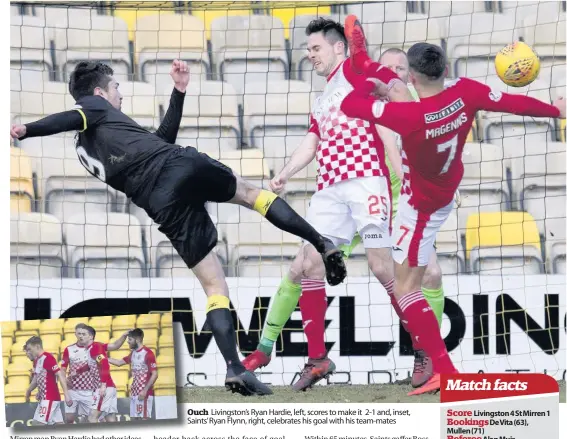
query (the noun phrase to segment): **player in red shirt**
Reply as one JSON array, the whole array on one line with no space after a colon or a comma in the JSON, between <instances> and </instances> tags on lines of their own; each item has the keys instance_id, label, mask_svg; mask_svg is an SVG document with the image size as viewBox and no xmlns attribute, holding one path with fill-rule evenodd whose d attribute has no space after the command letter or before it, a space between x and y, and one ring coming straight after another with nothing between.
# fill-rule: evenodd
<instances>
[{"instance_id":1,"label":"player in red shirt","mask_svg":"<svg viewBox=\"0 0 567 439\"><path fill-rule=\"evenodd\" d=\"M87 350L89 371L93 374L93 396L88 417L88 422L93 423L98 423L102 417L105 422L116 422L117 404L117 394L116 387L111 377L108 356L109 344L97 342L95 341L96 331L93 327L86 325L86 329L88 336L84 338Z\"/></svg>"},{"instance_id":2,"label":"player in red shirt","mask_svg":"<svg viewBox=\"0 0 567 439\"><path fill-rule=\"evenodd\" d=\"M61 368L64 374L67 374L67 383L70 395L74 405L65 407L65 422L72 424L76 420L80 423L85 422L90 412L93 399L93 391L97 386L96 379L96 375L91 369L90 365L88 347L91 335L86 324L80 322L75 328L76 343L66 347L62 355ZM113 342L108 344L107 351L119 350L126 340L128 332L125 332L122 336Z\"/></svg>"},{"instance_id":3,"label":"player in red shirt","mask_svg":"<svg viewBox=\"0 0 567 439\"><path fill-rule=\"evenodd\" d=\"M46 425L63 424L63 418L60 405L61 400L58 385L58 379L64 394L67 405L72 405L72 401L70 397L66 384L65 376L59 367L55 358L52 354L44 351L41 338L37 336L29 338L25 345L26 354L29 358L33 358L33 377L30 385L26 392L26 400L29 400L32 391L37 387L38 391L37 397L38 403L31 425Z\"/></svg>"},{"instance_id":4,"label":"player in red shirt","mask_svg":"<svg viewBox=\"0 0 567 439\"><path fill-rule=\"evenodd\" d=\"M133 350L129 355L120 360L109 358L109 363L119 367L130 363L133 380L130 392L130 418L135 419L149 420L152 416L153 398L154 397L153 386L158 377L158 373L156 359L153 351L143 344L144 334L142 329L138 328L130 331L127 339L129 347Z\"/></svg>"},{"instance_id":5,"label":"player in red shirt","mask_svg":"<svg viewBox=\"0 0 567 439\"><path fill-rule=\"evenodd\" d=\"M286 165L271 181L271 189L278 194L283 190L289 179L315 159L317 163L317 191L311 198L306 217L308 223L336 245L349 244L357 232L361 235L368 259L369 268L390 294L393 284L393 266L390 249L391 207L391 192L388 169L385 162L384 144L375 126L359 119L347 117L340 109L341 100L360 83L365 82L365 77L353 71L350 60L346 55L347 42L342 24L322 17L311 22L307 27L309 59L316 73L326 78L327 83L323 92L313 104L309 131ZM324 335L327 304L323 264L314 247L307 244L300 249L287 275L282 281L273 306L274 313L268 316L267 328L274 328L267 337L263 337L256 351L243 362L248 371L269 364L271 351L278 334L299 300L304 330L308 343L308 360L298 381L293 384L294 390L305 390L335 371L335 364L327 356ZM390 70L383 68L378 77L387 83L384 90L394 100L411 98L406 85Z\"/></svg>"},{"instance_id":6,"label":"player in red shirt","mask_svg":"<svg viewBox=\"0 0 567 439\"><path fill-rule=\"evenodd\" d=\"M463 176L462 152L477 111L483 110L537 117L565 118L565 100L560 98L550 105L530 97L504 93L467 78L457 78L446 86L444 81L448 71L446 55L440 47L426 43L417 43L408 50L410 78L420 98L420 102L386 103L369 96L368 92L372 90L372 80L349 95L343 102L341 107L345 114L385 126L400 134L402 138L404 179L393 235L393 255L395 263L395 282L394 293L412 337L419 342L432 361L435 374L425 385L409 394L417 394L439 389L440 381L439 373L456 373L440 333L435 316L425 300L421 291L422 280L437 232L448 216L453 204L453 198ZM360 43L358 60L364 60L363 43ZM360 62L362 68L370 69L373 64ZM357 32L363 33L359 26Z\"/></svg>"}]
</instances>

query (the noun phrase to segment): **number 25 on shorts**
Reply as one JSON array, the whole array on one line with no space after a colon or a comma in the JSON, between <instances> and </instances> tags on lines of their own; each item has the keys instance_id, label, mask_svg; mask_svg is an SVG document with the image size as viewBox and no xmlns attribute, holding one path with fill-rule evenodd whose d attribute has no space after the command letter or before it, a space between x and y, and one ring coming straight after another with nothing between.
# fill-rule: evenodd
<instances>
[{"instance_id":1,"label":"number 25 on shorts","mask_svg":"<svg viewBox=\"0 0 567 439\"><path fill-rule=\"evenodd\" d=\"M377 195L370 195L368 198L368 207L370 215L380 215L378 214L388 215L388 211L387 209L388 205L387 200L385 196L378 197ZM382 206L382 211L381 209Z\"/></svg>"}]
</instances>

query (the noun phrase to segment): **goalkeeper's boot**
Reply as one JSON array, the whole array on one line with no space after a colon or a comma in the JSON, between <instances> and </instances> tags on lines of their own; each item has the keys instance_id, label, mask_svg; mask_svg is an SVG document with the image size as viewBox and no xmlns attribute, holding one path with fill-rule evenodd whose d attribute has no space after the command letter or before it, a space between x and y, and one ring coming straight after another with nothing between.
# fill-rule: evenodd
<instances>
[{"instance_id":1,"label":"goalkeeper's boot","mask_svg":"<svg viewBox=\"0 0 567 439\"><path fill-rule=\"evenodd\" d=\"M418 388L424 385L433 376L433 372L432 361L426 354L423 350L416 350L414 353L414 367L411 380L411 384L413 388Z\"/></svg>"},{"instance_id":2,"label":"goalkeeper's boot","mask_svg":"<svg viewBox=\"0 0 567 439\"><path fill-rule=\"evenodd\" d=\"M351 60L351 67L353 71L359 74L366 72L367 68L374 62L368 54L365 35L359 20L355 15L350 15L346 17L344 29L345 29L345 34L348 44L348 48Z\"/></svg>"},{"instance_id":3,"label":"goalkeeper's boot","mask_svg":"<svg viewBox=\"0 0 567 439\"><path fill-rule=\"evenodd\" d=\"M335 364L328 358L324 358L320 359L309 359L305 365L297 382L292 385L292 389L296 391L304 391L323 379L324 379L335 372L336 368Z\"/></svg>"},{"instance_id":4,"label":"goalkeeper's boot","mask_svg":"<svg viewBox=\"0 0 567 439\"><path fill-rule=\"evenodd\" d=\"M268 365L271 361L271 357L259 350L255 350L242 361L243 366L249 371L253 372L257 369L262 368Z\"/></svg>"},{"instance_id":5,"label":"goalkeeper's boot","mask_svg":"<svg viewBox=\"0 0 567 439\"><path fill-rule=\"evenodd\" d=\"M225 388L233 393L238 393L244 396L259 395L271 395L273 392L267 385L259 381L257 377L251 371L245 371L239 374L235 374L229 367L225 381Z\"/></svg>"},{"instance_id":6,"label":"goalkeeper's boot","mask_svg":"<svg viewBox=\"0 0 567 439\"><path fill-rule=\"evenodd\" d=\"M325 266L327 283L332 286L340 284L346 278L347 272L346 266L344 260L342 251L335 246L331 240L324 238L324 253L321 254Z\"/></svg>"},{"instance_id":7,"label":"goalkeeper's boot","mask_svg":"<svg viewBox=\"0 0 567 439\"><path fill-rule=\"evenodd\" d=\"M424 384L420 387L413 391L408 393L408 396L411 396L430 393L433 394L437 393L440 389L440 374L435 374Z\"/></svg>"}]
</instances>

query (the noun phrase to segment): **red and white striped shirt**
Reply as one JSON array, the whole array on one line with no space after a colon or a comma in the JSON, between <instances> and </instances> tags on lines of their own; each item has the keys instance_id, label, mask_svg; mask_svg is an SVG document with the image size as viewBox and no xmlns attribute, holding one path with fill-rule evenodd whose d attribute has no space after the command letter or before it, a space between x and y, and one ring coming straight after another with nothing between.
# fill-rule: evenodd
<instances>
[{"instance_id":1,"label":"red and white striped shirt","mask_svg":"<svg viewBox=\"0 0 567 439\"><path fill-rule=\"evenodd\" d=\"M61 401L60 394L58 389L56 373L60 370L56 360L52 354L45 352L33 361L33 372L37 380L38 392L37 397L38 401L46 400L51 401Z\"/></svg>"},{"instance_id":2,"label":"red and white striped shirt","mask_svg":"<svg viewBox=\"0 0 567 439\"><path fill-rule=\"evenodd\" d=\"M137 396L146 386L151 376L151 372L157 370L156 358L153 352L145 346L131 352L129 356L122 358L126 363L131 365L131 369L133 378L132 385L130 391L130 396ZM153 395L153 386L149 390L147 394L149 396Z\"/></svg>"},{"instance_id":3,"label":"red and white striped shirt","mask_svg":"<svg viewBox=\"0 0 567 439\"><path fill-rule=\"evenodd\" d=\"M77 390L92 390L96 388L95 381L95 376L89 366L89 360L90 356L87 347L81 346L75 343L65 348L61 364L61 368L68 368L69 372L69 375L72 375L70 379L71 384L70 389Z\"/></svg>"},{"instance_id":4,"label":"red and white striped shirt","mask_svg":"<svg viewBox=\"0 0 567 439\"><path fill-rule=\"evenodd\" d=\"M312 109L310 127L309 132L315 133L320 139L317 149L316 157L318 165L317 190L321 190L335 183L349 179L374 176L390 176L385 161L384 146L375 125L365 120L347 117L341 110L341 104L343 100L353 89L366 80L365 76L355 74L351 69L349 58L342 63L329 75L325 89L322 95L317 98Z\"/></svg>"}]
</instances>

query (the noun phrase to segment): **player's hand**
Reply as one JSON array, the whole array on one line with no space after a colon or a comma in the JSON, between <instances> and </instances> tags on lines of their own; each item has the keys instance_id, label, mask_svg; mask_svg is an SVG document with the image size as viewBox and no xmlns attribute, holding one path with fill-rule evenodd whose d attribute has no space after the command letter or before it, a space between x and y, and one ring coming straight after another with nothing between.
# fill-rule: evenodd
<instances>
[{"instance_id":1,"label":"player's hand","mask_svg":"<svg viewBox=\"0 0 567 439\"><path fill-rule=\"evenodd\" d=\"M17 139L18 139L26 135L27 130L25 125L12 125L11 127L10 134L12 138Z\"/></svg>"},{"instance_id":2,"label":"player's hand","mask_svg":"<svg viewBox=\"0 0 567 439\"><path fill-rule=\"evenodd\" d=\"M553 102L553 106L554 106L559 109L561 119L565 119L566 117L566 105L565 100L563 97L559 97Z\"/></svg>"},{"instance_id":3,"label":"player's hand","mask_svg":"<svg viewBox=\"0 0 567 439\"><path fill-rule=\"evenodd\" d=\"M138 400L142 401L146 399L147 395L147 391L143 390L138 394Z\"/></svg>"},{"instance_id":4,"label":"player's hand","mask_svg":"<svg viewBox=\"0 0 567 439\"><path fill-rule=\"evenodd\" d=\"M177 59L173 61L170 73L175 85L175 88L179 91L183 93L186 91L187 86L189 82L189 68L187 62L183 61Z\"/></svg>"},{"instance_id":5,"label":"player's hand","mask_svg":"<svg viewBox=\"0 0 567 439\"><path fill-rule=\"evenodd\" d=\"M67 406L71 407L73 405L73 401L70 397L69 395L65 395L65 401L67 405Z\"/></svg>"},{"instance_id":6,"label":"player's hand","mask_svg":"<svg viewBox=\"0 0 567 439\"><path fill-rule=\"evenodd\" d=\"M31 393L28 391L26 391L25 398L25 402L28 403L30 402Z\"/></svg>"},{"instance_id":7,"label":"player's hand","mask_svg":"<svg viewBox=\"0 0 567 439\"><path fill-rule=\"evenodd\" d=\"M101 398L104 398L106 391L106 385L104 384L102 384L99 389L99 394Z\"/></svg>"},{"instance_id":8,"label":"player's hand","mask_svg":"<svg viewBox=\"0 0 567 439\"><path fill-rule=\"evenodd\" d=\"M273 178L270 182L270 188L274 193L279 194L283 191L285 186L286 182L282 177L278 175Z\"/></svg>"}]
</instances>

